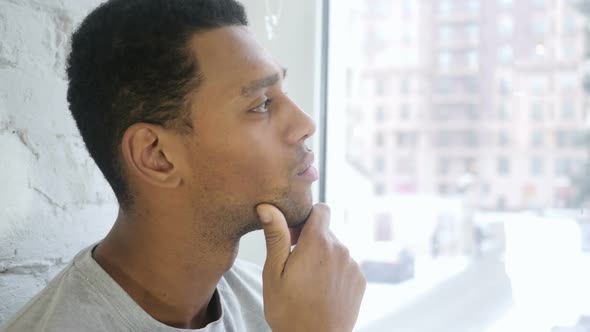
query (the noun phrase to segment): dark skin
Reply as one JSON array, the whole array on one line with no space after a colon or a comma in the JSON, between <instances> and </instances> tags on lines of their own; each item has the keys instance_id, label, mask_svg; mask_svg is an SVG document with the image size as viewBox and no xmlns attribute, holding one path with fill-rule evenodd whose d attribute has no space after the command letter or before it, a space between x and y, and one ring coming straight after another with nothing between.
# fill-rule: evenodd
<instances>
[{"instance_id":1,"label":"dark skin","mask_svg":"<svg viewBox=\"0 0 590 332\"><path fill-rule=\"evenodd\" d=\"M312 209L311 182L298 175L306 168L304 158L310 154L304 143L316 131L313 121L286 96L282 89L284 70L245 27L230 26L199 33L190 41L204 78L202 85L190 97L193 133L184 134L175 129L140 122L127 129L120 145L129 184L136 196L132 208L120 211L112 230L93 253L95 259L116 282L149 314L162 323L179 328L200 328L219 318L219 307L213 295L222 274L231 268L236 257L240 238L248 232L262 228L255 207L261 203L270 203L282 211L289 226L296 230L307 219Z\"/></svg>"}]
</instances>

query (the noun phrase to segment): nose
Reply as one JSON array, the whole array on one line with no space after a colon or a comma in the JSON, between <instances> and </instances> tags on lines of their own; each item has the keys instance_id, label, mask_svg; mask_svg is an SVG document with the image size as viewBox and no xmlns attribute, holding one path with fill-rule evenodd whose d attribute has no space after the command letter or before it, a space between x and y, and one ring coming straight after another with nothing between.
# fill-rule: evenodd
<instances>
[{"instance_id":1,"label":"nose","mask_svg":"<svg viewBox=\"0 0 590 332\"><path fill-rule=\"evenodd\" d=\"M310 137L315 133L316 129L316 125L311 117L305 112L299 108L296 104L289 100L291 112L289 112L290 116L288 124L288 144L302 144Z\"/></svg>"}]
</instances>

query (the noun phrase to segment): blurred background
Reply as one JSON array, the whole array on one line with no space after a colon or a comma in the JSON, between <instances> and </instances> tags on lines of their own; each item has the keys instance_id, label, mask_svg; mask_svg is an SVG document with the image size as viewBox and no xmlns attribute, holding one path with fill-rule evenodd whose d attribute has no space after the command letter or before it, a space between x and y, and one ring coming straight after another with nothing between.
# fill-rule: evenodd
<instances>
[{"instance_id":1,"label":"blurred background","mask_svg":"<svg viewBox=\"0 0 590 332\"><path fill-rule=\"evenodd\" d=\"M329 4L328 42L326 199L334 210L334 231L349 247L370 281L357 326L357 331L549 332L590 331L590 197L589 132L590 56L588 51L590 12L590 1L542 0L343 0Z\"/></svg>"}]
</instances>

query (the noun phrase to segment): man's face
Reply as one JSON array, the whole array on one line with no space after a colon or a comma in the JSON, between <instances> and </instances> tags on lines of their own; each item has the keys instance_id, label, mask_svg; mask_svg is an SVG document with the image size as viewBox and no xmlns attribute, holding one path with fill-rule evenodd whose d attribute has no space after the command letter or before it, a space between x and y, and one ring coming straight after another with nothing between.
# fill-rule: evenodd
<instances>
[{"instance_id":1,"label":"man's face","mask_svg":"<svg viewBox=\"0 0 590 332\"><path fill-rule=\"evenodd\" d=\"M272 203L284 213L290 228L305 222L312 208L311 183L316 180L313 169L301 175L309 166L311 154L304 141L316 131L313 121L286 96L282 89L284 70L261 46L247 28L234 26L222 28L199 34L192 40L191 46L195 51L204 80L192 99L192 117L194 134L187 139L188 162L193 176L188 183L196 213L203 214L227 235L238 237L261 226L254 208L261 203Z\"/></svg>"}]
</instances>

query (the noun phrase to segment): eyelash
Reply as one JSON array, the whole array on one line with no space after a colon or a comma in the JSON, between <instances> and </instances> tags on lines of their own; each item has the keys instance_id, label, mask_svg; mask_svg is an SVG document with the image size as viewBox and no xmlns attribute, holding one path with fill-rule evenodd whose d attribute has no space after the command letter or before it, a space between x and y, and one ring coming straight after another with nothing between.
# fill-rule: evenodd
<instances>
[{"instance_id":1,"label":"eyelash","mask_svg":"<svg viewBox=\"0 0 590 332\"><path fill-rule=\"evenodd\" d=\"M269 108L273 100L272 98L267 98L265 101L253 109L252 110L252 111L260 113L263 113L268 112L268 108ZM264 110L263 112L257 110L261 109Z\"/></svg>"}]
</instances>

